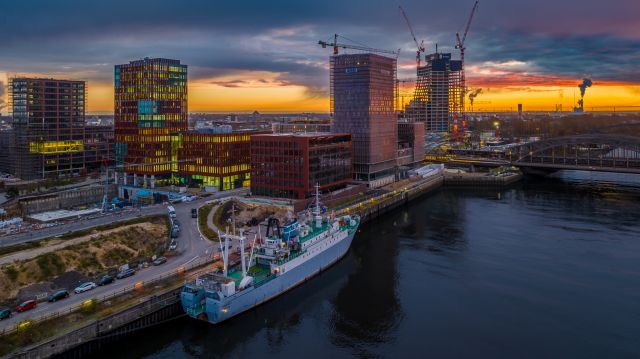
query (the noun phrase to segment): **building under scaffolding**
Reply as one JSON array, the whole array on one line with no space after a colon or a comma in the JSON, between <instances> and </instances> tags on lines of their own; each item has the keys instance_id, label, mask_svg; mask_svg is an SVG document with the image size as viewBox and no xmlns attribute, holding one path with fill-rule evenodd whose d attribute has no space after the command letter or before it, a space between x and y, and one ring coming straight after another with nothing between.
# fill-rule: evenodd
<instances>
[{"instance_id":1,"label":"building under scaffolding","mask_svg":"<svg viewBox=\"0 0 640 359\"><path fill-rule=\"evenodd\" d=\"M409 121L418 122L425 122L425 130L429 132L450 132L456 120L461 121L463 114L463 106L464 94L462 80L462 64L460 60L451 60L451 53L435 53L425 56L426 64L417 68L417 79L414 94L414 98L406 108L406 117Z\"/></svg>"}]
</instances>

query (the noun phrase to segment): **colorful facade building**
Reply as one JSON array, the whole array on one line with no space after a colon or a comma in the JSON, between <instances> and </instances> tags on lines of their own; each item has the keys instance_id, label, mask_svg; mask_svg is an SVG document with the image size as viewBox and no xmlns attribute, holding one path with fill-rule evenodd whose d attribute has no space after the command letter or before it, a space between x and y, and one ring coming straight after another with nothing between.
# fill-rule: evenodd
<instances>
[{"instance_id":1,"label":"colorful facade building","mask_svg":"<svg viewBox=\"0 0 640 359\"><path fill-rule=\"evenodd\" d=\"M115 105L114 114L116 165L125 177L125 182L128 175L134 174L133 182L137 182L137 176L141 175L146 183L147 176L152 179L169 180L176 159L171 146L172 142L171 135L188 130L187 85L187 65L181 64L179 60L156 58L145 58L120 65L115 65Z\"/></svg>"},{"instance_id":2,"label":"colorful facade building","mask_svg":"<svg viewBox=\"0 0 640 359\"><path fill-rule=\"evenodd\" d=\"M86 174L84 151L85 141L85 120L86 86L85 81L55 80L57 79L15 77L9 81L9 97L13 120L13 127L9 134L8 148L9 154L8 172L24 180L70 177Z\"/></svg>"},{"instance_id":3,"label":"colorful facade building","mask_svg":"<svg viewBox=\"0 0 640 359\"><path fill-rule=\"evenodd\" d=\"M394 99L396 76L396 59L374 54L343 54L330 57L331 109L334 115L332 132L337 133L352 133L353 145L354 179L367 184L370 187L378 187L394 181L395 175L397 148L397 118L394 107Z\"/></svg>"},{"instance_id":4,"label":"colorful facade building","mask_svg":"<svg viewBox=\"0 0 640 359\"><path fill-rule=\"evenodd\" d=\"M322 191L332 190L345 186L351 182L353 177L352 145L351 134L313 133L298 133L294 134L271 134L255 135L251 137L251 192L255 195L296 199L304 199L314 194L314 185L319 184Z\"/></svg>"},{"instance_id":5,"label":"colorful facade building","mask_svg":"<svg viewBox=\"0 0 640 359\"><path fill-rule=\"evenodd\" d=\"M187 184L193 186L210 186L218 190L226 190L244 187L248 187L250 183L250 161L251 157L250 146L250 136L270 133L263 131L220 131L209 129L199 129L201 130L174 134L172 145L178 160L175 170L175 175L179 180L181 184Z\"/></svg>"}]
</instances>

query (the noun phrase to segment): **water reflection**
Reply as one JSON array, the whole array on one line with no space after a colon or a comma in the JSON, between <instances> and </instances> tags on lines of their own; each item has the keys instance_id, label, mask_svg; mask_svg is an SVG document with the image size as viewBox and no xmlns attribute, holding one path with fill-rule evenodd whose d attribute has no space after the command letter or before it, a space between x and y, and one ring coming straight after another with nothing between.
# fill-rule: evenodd
<instances>
[{"instance_id":1,"label":"water reflection","mask_svg":"<svg viewBox=\"0 0 640 359\"><path fill-rule=\"evenodd\" d=\"M332 302L334 307L329 323L331 330L330 339L333 344L342 348L348 348L352 354L361 357L376 357L375 349L377 345L393 341L395 334L394 329L403 318L403 314L396 291L398 282L397 265L398 243L396 229L392 226L393 218L379 219L380 226L366 227L357 235L358 239L353 246L354 255L358 262L358 268L348 276L348 281Z\"/></svg>"},{"instance_id":2,"label":"water reflection","mask_svg":"<svg viewBox=\"0 0 640 359\"><path fill-rule=\"evenodd\" d=\"M557 178L528 180L507 189L443 189L364 226L356 238L348 255L329 270L285 295L220 326L214 326L184 318L126 339L99 358L153 358L320 357L333 359L347 357L529 357L640 357L640 288L640 224L640 179L636 183L626 178L627 184L605 184L605 190L587 181L567 184L578 179Z\"/></svg>"}]
</instances>

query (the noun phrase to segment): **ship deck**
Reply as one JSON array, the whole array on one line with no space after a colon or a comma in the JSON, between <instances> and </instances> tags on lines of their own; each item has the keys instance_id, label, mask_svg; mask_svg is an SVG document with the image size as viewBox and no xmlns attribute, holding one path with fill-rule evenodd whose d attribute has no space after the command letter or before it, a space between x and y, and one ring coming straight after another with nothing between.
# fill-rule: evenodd
<instances>
[{"instance_id":1,"label":"ship deck","mask_svg":"<svg viewBox=\"0 0 640 359\"><path fill-rule=\"evenodd\" d=\"M254 283L262 282L265 279L270 276L270 268L266 266L260 265L255 265L249 268L248 274L254 278ZM242 278L242 270L237 270L232 272L228 273L228 277L233 279L236 283L238 287Z\"/></svg>"}]
</instances>

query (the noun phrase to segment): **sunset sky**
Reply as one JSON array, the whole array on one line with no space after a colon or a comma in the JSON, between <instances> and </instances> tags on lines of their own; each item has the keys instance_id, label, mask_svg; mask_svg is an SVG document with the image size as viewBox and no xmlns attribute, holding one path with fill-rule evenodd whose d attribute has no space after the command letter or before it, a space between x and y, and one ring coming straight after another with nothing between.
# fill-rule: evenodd
<instances>
[{"instance_id":1,"label":"sunset sky","mask_svg":"<svg viewBox=\"0 0 640 359\"><path fill-rule=\"evenodd\" d=\"M428 52L434 52L436 42L440 51L458 53L453 47L456 31L462 31L474 0L424 1L287 1L135 1L26 1L3 3L0 24L0 80L5 84L11 75L38 76L88 80L88 113L110 113L113 109L113 65L145 57L164 57L178 59L189 66L189 112L262 111L328 111L328 59L331 52L316 45L318 40L327 40L337 33L375 48L402 49L398 64L399 78L415 80L415 46L397 7L401 3L412 21L417 37L424 40ZM510 109L523 102L525 109L553 109L557 103L568 111L579 97L578 85L585 76L594 80L585 97L585 108L607 106L640 106L640 0L585 1L581 0L482 0L467 39L466 61L468 85L471 89L483 88L474 105L475 110ZM411 89L406 87L401 93L409 100Z\"/></svg>"}]
</instances>

